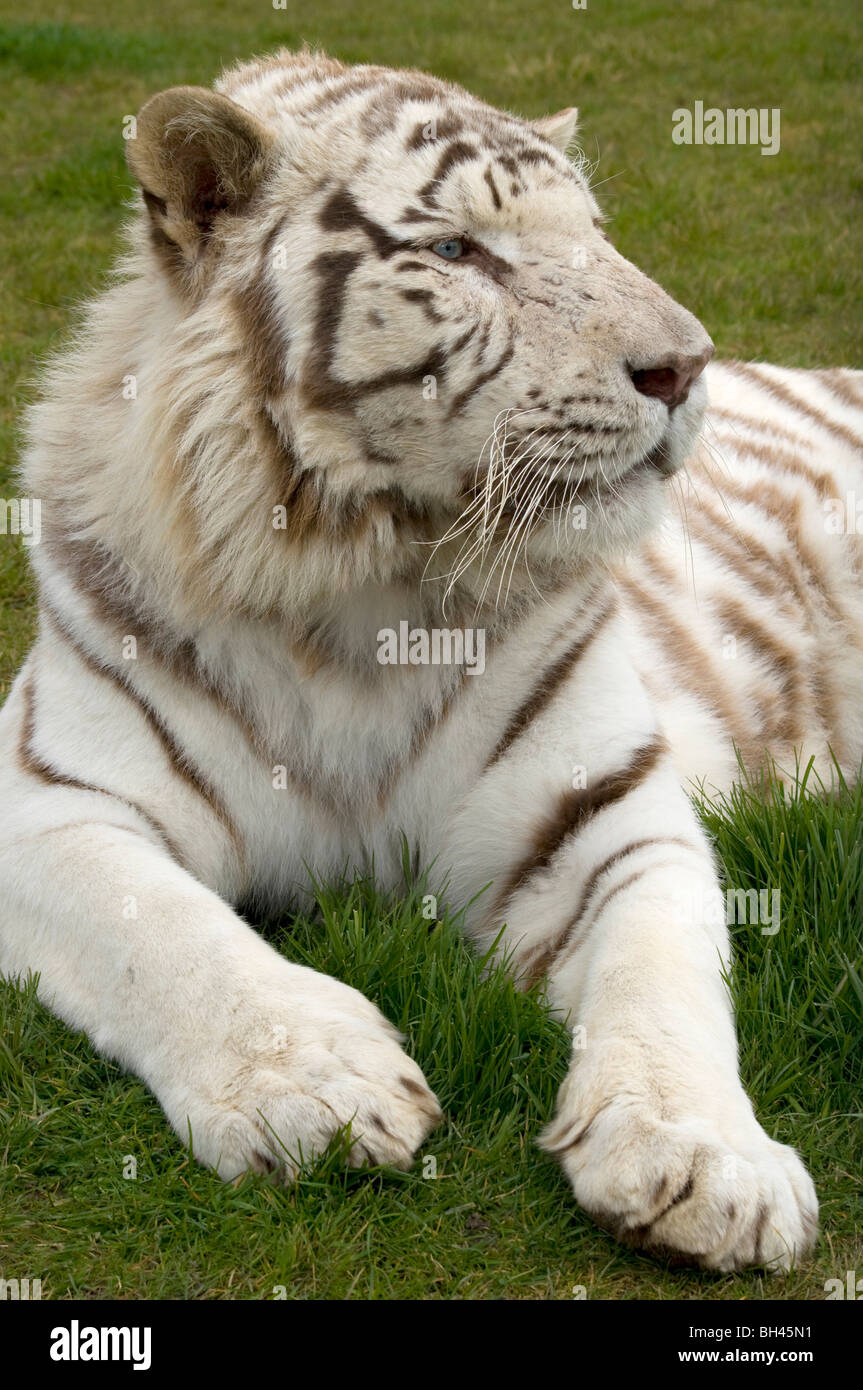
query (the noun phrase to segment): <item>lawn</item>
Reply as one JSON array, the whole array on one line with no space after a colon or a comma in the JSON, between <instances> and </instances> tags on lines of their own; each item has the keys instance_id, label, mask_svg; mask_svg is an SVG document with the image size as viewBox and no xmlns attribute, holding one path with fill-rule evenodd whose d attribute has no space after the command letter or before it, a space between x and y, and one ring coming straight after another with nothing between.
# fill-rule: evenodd
<instances>
[{"instance_id":1,"label":"lawn","mask_svg":"<svg viewBox=\"0 0 863 1390\"><path fill-rule=\"evenodd\" d=\"M685 1274L621 1249L576 1209L555 1167L534 1145L566 1063L566 1038L536 997L520 996L500 972L484 977L449 920L430 931L415 887L386 902L367 883L322 895L323 921L271 924L272 937L288 956L336 974L369 994L402 1029L447 1112L411 1173L345 1174L333 1154L290 1191L253 1177L226 1186L190 1162L142 1084L102 1060L40 1007L31 992L0 991L0 1277L42 1277L44 1297L303 1297L572 1298L579 1289L589 1298L821 1298L826 1280L863 1267L860 1240L861 921L863 917L863 791L837 798L763 804L749 792L703 812L734 887L781 888L782 924L775 937L745 925L733 927L744 1077L768 1132L802 1150L822 1201L822 1234L815 1258L786 1278ZM585 11L564 0L491 0L473 9L445 0L315 0L276 11L267 0L74 0L40 5L36 24L3 0L0 11L3 142L9 166L0 186L0 247L6 288L0 303L0 497L13 496L19 413L34 393L38 361L70 329L77 301L98 288L115 252L127 182L121 121L161 86L209 82L222 63L281 44L320 43L342 59L419 65L461 82L495 103L531 116L576 103L615 243L702 318L723 354L801 365L863 365L858 142L860 11L856 0L714 3L710 0L589 0ZM774 158L751 147L682 147L671 143L672 111L705 105L782 108L782 147ZM0 697L6 691L34 632L33 591L22 546L0 537Z\"/></svg>"}]
</instances>

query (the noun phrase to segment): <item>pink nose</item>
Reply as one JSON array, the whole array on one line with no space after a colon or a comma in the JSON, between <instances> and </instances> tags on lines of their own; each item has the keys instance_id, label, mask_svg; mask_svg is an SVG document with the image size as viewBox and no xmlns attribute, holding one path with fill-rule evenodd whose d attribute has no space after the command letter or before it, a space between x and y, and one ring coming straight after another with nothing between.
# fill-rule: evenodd
<instances>
[{"instance_id":1,"label":"pink nose","mask_svg":"<svg viewBox=\"0 0 863 1390\"><path fill-rule=\"evenodd\" d=\"M686 400L692 386L701 374L713 355L714 348L712 344L698 356L685 355L677 353L669 354L653 366L643 369L629 369L632 382L639 393L662 400L671 412Z\"/></svg>"}]
</instances>

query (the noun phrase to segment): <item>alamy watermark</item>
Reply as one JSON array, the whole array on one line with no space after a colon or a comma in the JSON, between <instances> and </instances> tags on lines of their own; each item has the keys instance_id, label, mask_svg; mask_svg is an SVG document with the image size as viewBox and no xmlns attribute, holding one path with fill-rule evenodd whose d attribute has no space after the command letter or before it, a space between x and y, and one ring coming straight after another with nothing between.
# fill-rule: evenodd
<instances>
[{"instance_id":1,"label":"alamy watermark","mask_svg":"<svg viewBox=\"0 0 863 1390\"><path fill-rule=\"evenodd\" d=\"M760 926L761 935L774 936L779 932L781 918L781 889L747 889L728 887L725 893L676 889L671 896L670 906L675 914L688 921L696 920L715 928L740 924Z\"/></svg>"},{"instance_id":2,"label":"alamy watermark","mask_svg":"<svg viewBox=\"0 0 863 1390\"><path fill-rule=\"evenodd\" d=\"M0 1277L0 1301L22 1301L41 1300L42 1292L42 1278L14 1278L8 1279Z\"/></svg>"},{"instance_id":3,"label":"alamy watermark","mask_svg":"<svg viewBox=\"0 0 863 1390\"><path fill-rule=\"evenodd\" d=\"M674 144L699 145L760 145L762 155L773 156L780 150L780 108L705 108L704 101L696 100L693 112L686 108L677 108L672 113L672 140Z\"/></svg>"},{"instance_id":4,"label":"alamy watermark","mask_svg":"<svg viewBox=\"0 0 863 1390\"><path fill-rule=\"evenodd\" d=\"M824 522L824 530L829 535L863 535L863 496L859 497L854 491L849 491L844 498L838 497L824 499L823 508L825 513Z\"/></svg>"},{"instance_id":5,"label":"alamy watermark","mask_svg":"<svg viewBox=\"0 0 863 1390\"><path fill-rule=\"evenodd\" d=\"M451 629L437 629L411 628L407 620L401 620L398 629L384 628L377 632L377 661L383 665L463 665L468 675L482 674L485 669L485 630L481 628Z\"/></svg>"},{"instance_id":6,"label":"alamy watermark","mask_svg":"<svg viewBox=\"0 0 863 1390\"><path fill-rule=\"evenodd\" d=\"M0 499L0 535L12 534L21 536L23 544L28 547L38 544L41 538L41 500L36 498Z\"/></svg>"}]
</instances>

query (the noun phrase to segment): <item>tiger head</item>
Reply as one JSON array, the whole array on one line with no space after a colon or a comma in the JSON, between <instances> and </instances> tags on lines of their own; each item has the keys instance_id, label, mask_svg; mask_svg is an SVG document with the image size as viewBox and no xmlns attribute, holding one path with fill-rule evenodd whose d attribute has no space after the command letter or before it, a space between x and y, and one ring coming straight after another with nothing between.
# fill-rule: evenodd
<instances>
[{"instance_id":1,"label":"tiger head","mask_svg":"<svg viewBox=\"0 0 863 1390\"><path fill-rule=\"evenodd\" d=\"M632 544L661 513L665 480L684 464L705 404L701 374L714 348L699 322L613 249L582 162L566 157L575 132L575 110L531 122L497 111L455 86L418 73L371 66L347 67L318 54L283 52L229 71L211 90L187 87L165 91L144 105L127 153L143 197L138 250L166 301L158 414L170 480L161 484L168 507L182 507L192 569L210 586L244 586L272 605L287 564L293 586L318 596L335 586L437 573L481 592L528 565L534 575L603 562Z\"/></svg>"}]
</instances>

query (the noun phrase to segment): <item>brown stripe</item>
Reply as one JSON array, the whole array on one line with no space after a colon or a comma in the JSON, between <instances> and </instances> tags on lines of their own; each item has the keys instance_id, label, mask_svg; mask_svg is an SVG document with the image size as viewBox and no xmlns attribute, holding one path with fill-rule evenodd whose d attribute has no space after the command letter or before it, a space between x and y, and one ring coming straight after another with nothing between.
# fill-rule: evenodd
<instances>
[{"instance_id":1,"label":"brown stripe","mask_svg":"<svg viewBox=\"0 0 863 1390\"><path fill-rule=\"evenodd\" d=\"M294 114L307 118L313 114L318 115L328 107L337 105L355 96L372 92L376 87L380 87L383 69L373 67L371 71L360 74L346 71L343 76L337 76L323 89L299 106Z\"/></svg>"},{"instance_id":2,"label":"brown stripe","mask_svg":"<svg viewBox=\"0 0 863 1390\"><path fill-rule=\"evenodd\" d=\"M216 684L201 662L193 640L177 641L172 633L128 598L126 580L120 562L92 542L74 542L54 536L49 540L51 555L67 577L67 582L92 603L98 621L112 630L136 634L140 652L199 697L209 699L223 716L230 719L247 744L252 756L270 769L274 764L285 766L292 790L320 811L338 818L351 808L346 806L341 779L334 777L329 782L322 774L291 766L284 749L270 747L250 716L227 691ZM311 674L338 656L329 653L311 629L292 649L291 656ZM410 756L416 756L449 712L450 702L446 700L437 718L431 710L419 720ZM368 499L365 521L388 519L397 522L397 501L389 492ZM398 768L390 768L375 786L369 787L369 805L381 804L400 778L407 763Z\"/></svg>"},{"instance_id":3,"label":"brown stripe","mask_svg":"<svg viewBox=\"0 0 863 1390\"><path fill-rule=\"evenodd\" d=\"M405 141L405 147L408 152L414 152L423 148L427 148L440 140L447 140L463 131L464 127L464 122L461 117L449 110L445 116L436 118L434 127L435 133L434 139L427 137L425 133L430 123L429 117L415 125L411 133Z\"/></svg>"},{"instance_id":4,"label":"brown stripe","mask_svg":"<svg viewBox=\"0 0 863 1390\"><path fill-rule=\"evenodd\" d=\"M762 1245L763 1237L769 1214L769 1209L766 1202L762 1202L759 1206L755 1220L753 1264L758 1266L763 1262Z\"/></svg>"},{"instance_id":5,"label":"brown stripe","mask_svg":"<svg viewBox=\"0 0 863 1390\"><path fill-rule=\"evenodd\" d=\"M454 139L444 149L432 176L424 186L419 190L418 195L423 203L431 207L435 207L435 196L439 188L448 176L451 170L461 164L478 158L479 152L476 146L460 139Z\"/></svg>"},{"instance_id":6,"label":"brown stripe","mask_svg":"<svg viewBox=\"0 0 863 1390\"><path fill-rule=\"evenodd\" d=\"M596 906L591 923L586 930L589 931L591 926L599 920L611 900L647 874L657 869L672 868L679 868L679 862L671 859L648 864L633 872L606 892Z\"/></svg>"},{"instance_id":7,"label":"brown stripe","mask_svg":"<svg viewBox=\"0 0 863 1390\"><path fill-rule=\"evenodd\" d=\"M555 1138L551 1136L540 1140L541 1147L548 1153L560 1155L581 1144L588 1135L593 1125L599 1116L614 1103L615 1097L599 1105L586 1124L580 1117L570 1124ZM559 1114L551 1127L553 1132L555 1124L561 1123Z\"/></svg>"},{"instance_id":8,"label":"brown stripe","mask_svg":"<svg viewBox=\"0 0 863 1390\"><path fill-rule=\"evenodd\" d=\"M442 341L431 347L423 360L412 366L387 370L376 376L355 381L343 381L333 375L338 333L343 314L349 278L364 257L358 252L326 252L317 257L310 268L318 275L319 289L313 348L302 369L300 385L307 404L313 408L349 411L362 396L398 385L419 384L425 376L435 376L440 384L447 374L450 356L459 351L471 339L472 331L468 330L450 345Z\"/></svg>"},{"instance_id":9,"label":"brown stripe","mask_svg":"<svg viewBox=\"0 0 863 1390\"><path fill-rule=\"evenodd\" d=\"M42 600L41 612L48 619L58 636L65 640L89 671L110 683L136 706L153 734L159 742L175 774L208 805L231 839L242 865L246 863L245 849L237 827L224 801L207 778L194 765L171 731L146 698L135 691L119 673L84 648L58 615Z\"/></svg>"},{"instance_id":10,"label":"brown stripe","mask_svg":"<svg viewBox=\"0 0 863 1390\"><path fill-rule=\"evenodd\" d=\"M393 80L393 70L383 69L386 79L364 108L360 118L361 132L365 138L376 139L396 128L403 114L406 103L419 101L436 102L449 97L449 91L444 83L417 70L408 70L397 80Z\"/></svg>"},{"instance_id":11,"label":"brown stripe","mask_svg":"<svg viewBox=\"0 0 863 1390\"><path fill-rule=\"evenodd\" d=\"M513 358L515 351L514 341L511 337L506 347L501 353L498 359L492 366L476 376L473 381L454 398L448 411L447 418L451 419L455 417L482 387L495 378Z\"/></svg>"},{"instance_id":12,"label":"brown stripe","mask_svg":"<svg viewBox=\"0 0 863 1390\"><path fill-rule=\"evenodd\" d=\"M858 374L848 375L840 369L827 369L816 373L820 382L844 404L854 409L863 410L863 387L857 379Z\"/></svg>"},{"instance_id":13,"label":"brown stripe","mask_svg":"<svg viewBox=\"0 0 863 1390\"><path fill-rule=\"evenodd\" d=\"M589 908L598 883L606 873L624 859L645 848L661 845L674 844L694 851L703 857L703 851L693 842L677 836L654 836L631 842L606 858L592 871L581 892L577 909L565 927L556 933L553 940L533 947L523 961L519 962L519 971L526 984L530 986L549 973L551 964L559 965L579 948L599 914L595 914L587 930L579 935L579 926Z\"/></svg>"},{"instance_id":14,"label":"brown stripe","mask_svg":"<svg viewBox=\"0 0 863 1390\"><path fill-rule=\"evenodd\" d=\"M60 786L75 790L106 796L130 809L147 824L172 858L183 868L189 868L177 844L158 820L134 801L115 792L77 778L63 771L37 754L33 746L36 716L33 677L29 677L23 688L24 714L21 743L19 749L19 761L24 772L37 777L49 786Z\"/></svg>"},{"instance_id":15,"label":"brown stripe","mask_svg":"<svg viewBox=\"0 0 863 1390\"><path fill-rule=\"evenodd\" d=\"M833 420L820 409L802 400L784 385L769 378L756 365L732 362L722 364L739 374L761 386L777 399L832 434L843 442L857 450L863 450L863 435L859 435L843 424Z\"/></svg>"},{"instance_id":16,"label":"brown stripe","mask_svg":"<svg viewBox=\"0 0 863 1390\"><path fill-rule=\"evenodd\" d=\"M685 524L693 535L711 548L756 589L763 589L780 597L784 589L790 592L799 607L812 610L812 596L795 571L788 556L770 551L748 531L744 534L740 529L736 518L732 519L700 490L693 494L698 511L693 507L686 515Z\"/></svg>"},{"instance_id":17,"label":"brown stripe","mask_svg":"<svg viewBox=\"0 0 863 1390\"><path fill-rule=\"evenodd\" d=\"M201 664L194 642L190 639L179 640L157 616L138 605L129 597L129 575L124 564L97 542L75 540L54 534L47 539L49 554L73 589L88 600L98 621L108 628L125 633L134 633L140 647L144 648L149 659L168 670L175 679L214 701L225 715L231 717L258 756L271 762L271 750L264 748L257 731L244 712L230 702L225 692L215 686Z\"/></svg>"},{"instance_id":18,"label":"brown stripe","mask_svg":"<svg viewBox=\"0 0 863 1390\"><path fill-rule=\"evenodd\" d=\"M793 745L804 737L805 729L800 713L803 708L808 687L799 662L791 649L780 642L765 628L757 623L743 605L735 599L714 591L709 598L720 620L766 656L774 670L782 674L785 705L784 719L777 711L775 689L765 689L759 702L766 711L767 727L760 730L756 738L763 745L773 739L783 739ZM825 680L821 679L811 684L814 690L817 684L817 694L826 729L833 729L838 740L838 729L835 717L835 707ZM646 550L642 558L667 584L680 578L669 571L659 557ZM804 608L811 610L811 604L804 600ZM759 763L764 753L755 755Z\"/></svg>"},{"instance_id":19,"label":"brown stripe","mask_svg":"<svg viewBox=\"0 0 863 1390\"><path fill-rule=\"evenodd\" d=\"M410 765L418 759L429 743L433 734L437 732L449 718L459 695L465 688L468 682L467 670L464 668L459 671L453 689L445 695L440 708L430 707L414 728L410 748L404 761L399 764L391 766L381 779L377 791L377 803L382 810Z\"/></svg>"},{"instance_id":20,"label":"brown stripe","mask_svg":"<svg viewBox=\"0 0 863 1390\"><path fill-rule=\"evenodd\" d=\"M486 765L485 771L491 768L550 703L608 620L616 612L617 600L612 598L593 620L590 625L542 676L539 682L511 719Z\"/></svg>"},{"instance_id":21,"label":"brown stripe","mask_svg":"<svg viewBox=\"0 0 863 1390\"><path fill-rule=\"evenodd\" d=\"M655 734L648 743L635 750L626 766L599 779L594 786L582 789L568 789L560 794L556 807L537 827L531 851L510 872L499 886L494 909L495 916L502 917L509 900L537 873L547 868L564 843L572 839L595 817L621 800L639 786L657 766L661 758L669 749L663 735Z\"/></svg>"},{"instance_id":22,"label":"brown stripe","mask_svg":"<svg viewBox=\"0 0 863 1390\"><path fill-rule=\"evenodd\" d=\"M793 746L804 737L806 725L804 717L806 688L799 661L793 650L778 641L768 629L755 620L740 601L730 596L713 595L710 600L718 617L733 636L739 636L767 659L771 669L780 676L782 684L782 698L785 706L784 713L775 707L775 697L768 702L768 710L772 715L772 722L765 733L765 739L781 738Z\"/></svg>"},{"instance_id":23,"label":"brown stripe","mask_svg":"<svg viewBox=\"0 0 863 1390\"><path fill-rule=\"evenodd\" d=\"M816 632L825 622L836 623L859 646L855 623L844 614L816 557L802 538L799 526L799 502L792 503L782 494L764 484L748 487L737 480L723 480L724 489L737 501L755 507L771 521L780 525L792 550L792 555L777 550L772 554L749 534L740 538L757 560L784 580L797 599L801 614ZM837 757L841 757L839 698L831 683L829 669L825 663L819 666L811 665L808 674L810 689L819 718ZM697 503L704 509L707 500L699 489ZM796 562L802 577L795 574L792 559Z\"/></svg>"},{"instance_id":24,"label":"brown stripe","mask_svg":"<svg viewBox=\"0 0 863 1390\"><path fill-rule=\"evenodd\" d=\"M806 463L800 456L778 446L741 439L736 436L722 436L717 433L718 444L726 445L741 456L751 458L806 481L815 491L822 500L833 498L837 495L838 487L832 476L820 473Z\"/></svg>"},{"instance_id":25,"label":"brown stripe","mask_svg":"<svg viewBox=\"0 0 863 1390\"><path fill-rule=\"evenodd\" d=\"M739 503L754 507L769 520L777 524L786 534L787 539L804 569L807 585L815 589L835 617L841 620L842 616L831 589L822 572L819 564L803 538L800 525L801 499L783 492L774 484L761 480L748 484L741 480L723 475L718 482L711 469L696 455L689 460L689 468L706 480L722 500L726 494Z\"/></svg>"},{"instance_id":26,"label":"brown stripe","mask_svg":"<svg viewBox=\"0 0 863 1390\"><path fill-rule=\"evenodd\" d=\"M725 724L731 737L743 753L745 761L759 754L752 748L745 726L742 712L728 701L725 682L720 678L710 657L698 643L688 628L675 616L670 607L628 576L621 576L619 582L634 603L650 620L653 629L647 628L654 641L674 658L677 676L686 682L694 693L707 703Z\"/></svg>"},{"instance_id":27,"label":"brown stripe","mask_svg":"<svg viewBox=\"0 0 863 1390\"><path fill-rule=\"evenodd\" d=\"M400 250L411 247L410 241L395 237L361 210L355 199L346 186L342 185L328 199L318 214L319 226L326 232L358 230L367 235L381 259L387 259Z\"/></svg>"},{"instance_id":28,"label":"brown stripe","mask_svg":"<svg viewBox=\"0 0 863 1390\"><path fill-rule=\"evenodd\" d=\"M691 1196L695 1187L694 1168L685 1182L673 1198L653 1220L649 1225L641 1229L645 1234L670 1211Z\"/></svg>"},{"instance_id":29,"label":"brown stripe","mask_svg":"<svg viewBox=\"0 0 863 1390\"><path fill-rule=\"evenodd\" d=\"M494 207L499 210L502 206L502 202L492 173L491 166L487 165L483 175L483 178L490 191Z\"/></svg>"},{"instance_id":30,"label":"brown stripe","mask_svg":"<svg viewBox=\"0 0 863 1390\"><path fill-rule=\"evenodd\" d=\"M758 432L774 435L795 446L811 448L811 442L801 435L790 430L785 426L766 418L759 419L711 404L708 409L708 422L713 416L729 423Z\"/></svg>"},{"instance_id":31,"label":"brown stripe","mask_svg":"<svg viewBox=\"0 0 863 1390\"><path fill-rule=\"evenodd\" d=\"M715 518L708 522L705 517L693 513L686 517L686 527L689 537L696 540L712 553L715 559L732 571L732 575L746 584L763 596L782 606L787 614L799 616L798 610L791 604L777 574L771 569L762 569L739 544L735 546L717 530Z\"/></svg>"}]
</instances>

